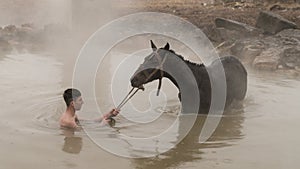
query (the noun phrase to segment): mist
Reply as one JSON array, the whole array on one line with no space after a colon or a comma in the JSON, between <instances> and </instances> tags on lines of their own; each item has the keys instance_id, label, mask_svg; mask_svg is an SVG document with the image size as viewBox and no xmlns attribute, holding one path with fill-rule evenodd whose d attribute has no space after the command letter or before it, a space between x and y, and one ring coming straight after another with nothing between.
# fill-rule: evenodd
<instances>
[{"instance_id":1,"label":"mist","mask_svg":"<svg viewBox=\"0 0 300 169\"><path fill-rule=\"evenodd\" d=\"M66 0L63 1L59 0L25 0L27 1L21 0L0 0L0 25L3 26L12 24L17 25L28 23L32 23L39 26L45 25L51 23L59 23L69 25L71 24L71 8L72 0Z\"/></svg>"},{"instance_id":2,"label":"mist","mask_svg":"<svg viewBox=\"0 0 300 169\"><path fill-rule=\"evenodd\" d=\"M72 33L72 37L76 39L87 39L89 36L103 25L119 15L120 11L116 8L114 8L116 1L102 0L101 1L89 0L82 1L82 0L13 0L0 0L0 27L4 27L10 25L14 25L18 27L23 24L30 24L37 28L43 28L48 25L59 25L59 27L64 29L65 33Z\"/></svg>"}]
</instances>

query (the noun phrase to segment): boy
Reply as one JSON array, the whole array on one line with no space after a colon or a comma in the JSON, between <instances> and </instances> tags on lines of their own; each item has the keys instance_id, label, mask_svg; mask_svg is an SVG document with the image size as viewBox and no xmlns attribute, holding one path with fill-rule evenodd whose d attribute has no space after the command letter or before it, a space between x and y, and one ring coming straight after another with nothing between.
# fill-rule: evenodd
<instances>
[{"instance_id":1,"label":"boy","mask_svg":"<svg viewBox=\"0 0 300 169\"><path fill-rule=\"evenodd\" d=\"M72 88L71 88L64 91L63 97L67 106L67 108L60 118L59 122L61 127L75 128L79 127L79 122L78 118L76 114L76 111L80 110L84 102L81 95L80 91L76 89ZM111 111L103 115L100 119L96 120L97 121L106 123L110 122L109 117L115 116L120 112L115 109L112 109Z\"/></svg>"}]
</instances>

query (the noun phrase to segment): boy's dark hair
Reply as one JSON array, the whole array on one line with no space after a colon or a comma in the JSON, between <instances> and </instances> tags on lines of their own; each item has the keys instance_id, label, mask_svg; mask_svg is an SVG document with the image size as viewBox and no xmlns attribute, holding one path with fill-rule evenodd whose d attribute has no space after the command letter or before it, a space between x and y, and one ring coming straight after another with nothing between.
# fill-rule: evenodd
<instances>
[{"instance_id":1,"label":"boy's dark hair","mask_svg":"<svg viewBox=\"0 0 300 169\"><path fill-rule=\"evenodd\" d=\"M72 101L81 96L81 92L79 90L72 88L68 88L70 89L65 90L63 96L65 102L68 108L69 104L70 106L71 101Z\"/></svg>"}]
</instances>

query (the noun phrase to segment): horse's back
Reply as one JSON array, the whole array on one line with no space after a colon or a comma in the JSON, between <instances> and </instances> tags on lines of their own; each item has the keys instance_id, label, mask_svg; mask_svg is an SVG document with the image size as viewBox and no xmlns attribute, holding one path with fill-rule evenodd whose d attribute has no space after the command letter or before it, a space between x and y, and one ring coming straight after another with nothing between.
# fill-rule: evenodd
<instances>
[{"instance_id":1,"label":"horse's back","mask_svg":"<svg viewBox=\"0 0 300 169\"><path fill-rule=\"evenodd\" d=\"M247 89L247 72L244 66L243 65L236 57L232 56L226 56L221 58L220 58L225 74L226 78L227 88L227 97L230 101L230 102L234 99L242 100L245 97ZM216 66L221 62L214 61L211 65L212 67Z\"/></svg>"}]
</instances>

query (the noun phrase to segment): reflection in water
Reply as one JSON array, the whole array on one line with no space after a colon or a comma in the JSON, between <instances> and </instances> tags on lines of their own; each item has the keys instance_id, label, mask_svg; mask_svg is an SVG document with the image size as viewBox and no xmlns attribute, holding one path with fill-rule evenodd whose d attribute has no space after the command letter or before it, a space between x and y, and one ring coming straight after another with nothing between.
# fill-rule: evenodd
<instances>
[{"instance_id":1,"label":"reflection in water","mask_svg":"<svg viewBox=\"0 0 300 169\"><path fill-rule=\"evenodd\" d=\"M84 132L70 131L63 131L59 129L58 118L65 108L61 95L64 88L61 83L67 79L70 75L63 78L65 66L56 61L52 56L25 54L14 54L0 59L0 88L1 96L0 127L2 135L0 139L0 150L6 154L0 157L1 167L9 169L18 168L79 168L84 168L88 165L92 168L141 168L145 169L160 168L219 168L223 169L242 168L248 169L257 168L270 168L274 169L289 168L297 168L298 164L300 151L299 146L300 139L298 135L300 126L299 119L299 112L300 108L299 99L300 81L294 77L281 76L273 73L249 72L249 88L246 99L243 103L245 108L231 110L222 117L218 127L210 139L204 144L199 144L198 139L206 116L199 116L194 126L186 138L169 151L153 158L141 159L127 159L114 156L100 148L89 140ZM164 112L154 125L146 124L139 126L127 122L120 117L116 117L116 128L102 127L97 123L82 123L88 128L98 135L102 141L112 143L114 149L117 145L134 146L144 153L152 153L155 149L147 144L136 143L136 145L119 142L121 133L134 137L138 136L142 137L153 136L172 124L179 108L179 103L172 102L171 107L152 109L158 112ZM178 131L170 134L168 140L155 140L162 149L170 145L160 143L166 142L172 144L176 138ZM100 97L106 100L108 92L104 93ZM32 159L38 160L39 164L32 163ZM106 104L107 109L111 108L111 104ZM81 116L85 116L87 112L82 112ZM130 111L125 109L121 114ZM137 104L143 104L138 99ZM61 161L68 161L66 165ZM84 106L88 109L88 103ZM183 127L183 121L179 127Z\"/></svg>"},{"instance_id":2,"label":"reflection in water","mask_svg":"<svg viewBox=\"0 0 300 169\"><path fill-rule=\"evenodd\" d=\"M51 56L37 56L29 54L24 55L9 55L0 60L0 71L1 79L0 86L1 96L0 127L2 135L0 139L1 150L6 155L0 157L1 167L6 168L54 168L75 168L85 168L88 164L92 168L100 167L105 168L141 168L145 169L160 168L213 168L229 169L236 168L271 168L275 169L288 168L297 168L299 159L299 118L299 98L300 82L294 78L287 78L286 75L282 76L271 74L249 73L249 88L243 109L229 111L222 118L217 129L209 140L203 144L199 144L198 139L206 116L199 116L193 128L183 141L169 151L153 158L141 159L129 159L116 157L102 150L89 140L82 141L88 137L83 133L75 131L64 131L62 136L57 136L61 131L58 126L58 118L65 108L61 96L62 91L61 79L67 79L61 77L65 72L60 69L65 68ZM148 125L136 126L117 117L116 128L103 128L96 124L83 124L99 135L99 139L109 142L114 145L119 144L120 134L127 134L131 136L142 135L155 135L167 126L174 120L179 103L174 104L166 110L158 109L153 110L168 112L162 114L155 125ZM137 143L136 147L145 153L149 150L154 150L154 147ZM103 160L96 160L89 157L94 157L105 160L107 167L103 167ZM164 148L168 146L159 144L167 140L157 140L160 147ZM177 137L175 132L167 141L171 141ZM40 166L32 163L32 159L39 160ZM60 161L68 161L68 166L63 165ZM107 92L100 97L107 99ZM121 143L126 146L131 146L131 144ZM15 153L19 151L17 159ZM122 113L129 111L124 109ZM55 144L64 141L60 145ZM105 105L110 108L110 104Z\"/></svg>"},{"instance_id":3,"label":"reflection in water","mask_svg":"<svg viewBox=\"0 0 300 169\"><path fill-rule=\"evenodd\" d=\"M206 116L198 116L197 120L188 134L182 141L169 151L158 156L153 158L141 159L134 159L133 162L136 168L150 169L157 168L163 169L164 168L175 168L179 166L188 162L194 162L201 159L205 149L220 148L233 145L235 141L243 138L242 128L242 124L244 121L244 112L243 108L238 110L231 110L225 113L222 118L217 128L213 134L210 138L206 143L199 143L199 138L201 130L206 120ZM179 126L179 131L180 133L180 128L184 128L185 119L181 119Z\"/></svg>"},{"instance_id":4,"label":"reflection in water","mask_svg":"<svg viewBox=\"0 0 300 169\"><path fill-rule=\"evenodd\" d=\"M74 154L79 154L82 148L83 142L82 143L82 138L78 136L75 136L75 131L72 129L62 129L63 133L63 135L65 135L63 148L62 149L64 152Z\"/></svg>"}]
</instances>

